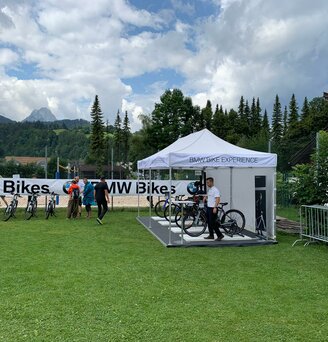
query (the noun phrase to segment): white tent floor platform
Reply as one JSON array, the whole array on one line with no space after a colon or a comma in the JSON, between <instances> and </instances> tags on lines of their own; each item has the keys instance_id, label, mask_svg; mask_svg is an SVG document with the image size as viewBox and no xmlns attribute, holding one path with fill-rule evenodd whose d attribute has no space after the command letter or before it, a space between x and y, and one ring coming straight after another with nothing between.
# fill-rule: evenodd
<instances>
[{"instance_id":1,"label":"white tent floor platform","mask_svg":"<svg viewBox=\"0 0 328 342\"><path fill-rule=\"evenodd\" d=\"M162 219L158 217L151 217L137 217L137 220L166 247L202 247L232 247L255 246L276 244L277 240L267 240L256 234L245 229L242 233L244 236L235 235L231 237L222 232L225 235L223 240L219 241L203 239L209 234L206 232L202 235L197 237L193 237L181 232L181 228L172 223L171 230L171 243L169 240L169 223L164 218Z\"/></svg>"}]
</instances>

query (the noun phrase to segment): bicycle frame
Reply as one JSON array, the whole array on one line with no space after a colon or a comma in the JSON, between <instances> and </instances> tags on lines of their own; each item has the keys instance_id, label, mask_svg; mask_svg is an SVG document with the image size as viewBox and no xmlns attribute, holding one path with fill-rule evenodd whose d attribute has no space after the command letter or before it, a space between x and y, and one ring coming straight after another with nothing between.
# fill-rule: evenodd
<instances>
[{"instance_id":1,"label":"bicycle frame","mask_svg":"<svg viewBox=\"0 0 328 342\"><path fill-rule=\"evenodd\" d=\"M17 193L10 193L14 196L13 197L7 208L5 209L4 216L4 221L8 221L11 217L15 217L15 213L18 205L18 197L22 197Z\"/></svg>"}]
</instances>

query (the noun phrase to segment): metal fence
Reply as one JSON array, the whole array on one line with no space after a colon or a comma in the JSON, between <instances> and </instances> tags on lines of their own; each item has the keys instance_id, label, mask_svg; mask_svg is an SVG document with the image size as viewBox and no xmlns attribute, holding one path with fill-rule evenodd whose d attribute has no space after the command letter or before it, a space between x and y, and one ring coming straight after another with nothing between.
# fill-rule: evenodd
<instances>
[{"instance_id":1,"label":"metal fence","mask_svg":"<svg viewBox=\"0 0 328 342\"><path fill-rule=\"evenodd\" d=\"M311 243L321 241L328 242L328 207L319 205L302 205L300 211L300 238L293 243L293 247L297 242L301 242L307 240L304 245L305 246Z\"/></svg>"}]
</instances>

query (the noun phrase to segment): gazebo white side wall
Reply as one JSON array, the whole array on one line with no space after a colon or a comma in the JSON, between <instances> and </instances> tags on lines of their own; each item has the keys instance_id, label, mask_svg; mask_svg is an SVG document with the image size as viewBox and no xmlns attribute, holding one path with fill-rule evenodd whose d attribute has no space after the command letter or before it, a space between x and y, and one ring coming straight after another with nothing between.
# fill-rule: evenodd
<instances>
[{"instance_id":1,"label":"gazebo white side wall","mask_svg":"<svg viewBox=\"0 0 328 342\"><path fill-rule=\"evenodd\" d=\"M276 172L275 168L219 168L215 169L209 168L206 171L206 177L213 177L215 180L215 184L219 189L221 193L221 202L229 202L227 207L233 209L239 209L244 213L246 221L246 229L253 232L256 232L255 195L255 176L266 176L266 230L270 239L276 239L275 218L276 198L275 189L275 184Z\"/></svg>"}]
</instances>

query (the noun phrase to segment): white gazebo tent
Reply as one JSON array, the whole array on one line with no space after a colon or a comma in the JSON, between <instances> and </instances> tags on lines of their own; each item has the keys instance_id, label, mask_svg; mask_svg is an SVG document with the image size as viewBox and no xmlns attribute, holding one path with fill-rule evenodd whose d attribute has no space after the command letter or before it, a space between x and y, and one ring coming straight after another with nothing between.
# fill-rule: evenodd
<instances>
[{"instance_id":1,"label":"white gazebo tent","mask_svg":"<svg viewBox=\"0 0 328 342\"><path fill-rule=\"evenodd\" d=\"M138 161L138 171L143 170L149 170L150 175L152 170L160 170L165 169L169 170L171 188L172 172L173 169L185 169L206 170L207 176L211 176L215 179L215 183L219 188L221 192L221 201L229 201L230 208L239 209L244 213L246 218L246 228L255 231L256 227L255 206L255 176L265 176L267 224L266 228L267 232L267 238L275 240L275 183L277 158L276 154L255 151L239 147L231 144L219 138L208 130L204 129L179 139L164 149L142 160Z\"/></svg>"}]
</instances>

